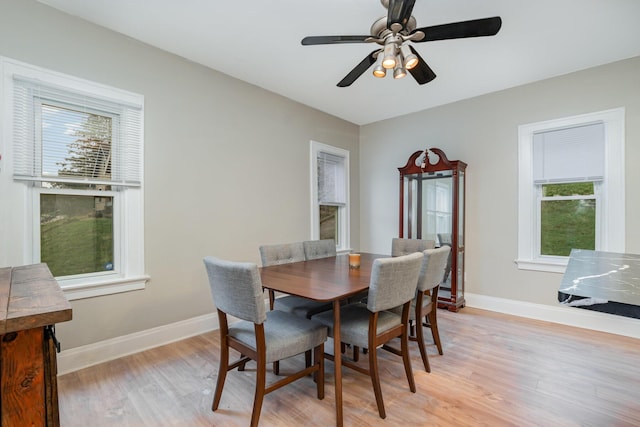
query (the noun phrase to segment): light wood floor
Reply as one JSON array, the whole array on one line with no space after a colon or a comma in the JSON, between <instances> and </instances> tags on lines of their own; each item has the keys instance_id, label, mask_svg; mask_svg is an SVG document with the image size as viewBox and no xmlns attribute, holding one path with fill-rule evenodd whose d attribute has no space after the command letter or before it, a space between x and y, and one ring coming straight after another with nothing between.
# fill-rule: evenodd
<instances>
[{"instance_id":1,"label":"light wood floor","mask_svg":"<svg viewBox=\"0 0 640 427\"><path fill-rule=\"evenodd\" d=\"M438 311L444 355L438 355L434 345L428 346L432 373L424 372L415 342L410 344L417 394L409 392L400 357L379 349L382 388L387 414L386 420L379 419L369 378L344 367L344 425L352 426L640 426L640 340L526 319L464 307L459 313ZM59 401L62 426L248 426L253 399L254 365L249 365L246 372L230 371L219 408L215 413L210 410L218 365L219 340L217 331L205 334L59 377ZM326 399L317 401L312 378L305 378L266 396L261 415L261 426L335 426L332 362L326 361ZM283 372L304 365L303 358L294 358L280 364Z\"/></svg>"}]
</instances>

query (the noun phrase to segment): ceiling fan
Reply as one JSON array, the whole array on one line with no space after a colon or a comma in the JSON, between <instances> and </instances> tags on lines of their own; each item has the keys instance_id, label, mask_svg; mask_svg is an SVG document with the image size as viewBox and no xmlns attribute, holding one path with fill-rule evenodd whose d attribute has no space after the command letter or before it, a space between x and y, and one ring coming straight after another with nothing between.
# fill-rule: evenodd
<instances>
[{"instance_id":1,"label":"ceiling fan","mask_svg":"<svg viewBox=\"0 0 640 427\"><path fill-rule=\"evenodd\" d=\"M382 5L388 10L387 15L374 22L368 35L309 36L302 39L302 45L340 44L349 43L376 43L382 47L370 53L337 84L338 87L348 87L371 66L376 63L373 73L375 77L385 77L387 70L393 70L394 79L404 77L408 70L420 86L429 82L437 76L434 72L409 42L420 43L430 41L496 35L501 28L502 22L501 17L493 17L418 28L416 20L411 14L416 0L381 0Z\"/></svg>"}]
</instances>

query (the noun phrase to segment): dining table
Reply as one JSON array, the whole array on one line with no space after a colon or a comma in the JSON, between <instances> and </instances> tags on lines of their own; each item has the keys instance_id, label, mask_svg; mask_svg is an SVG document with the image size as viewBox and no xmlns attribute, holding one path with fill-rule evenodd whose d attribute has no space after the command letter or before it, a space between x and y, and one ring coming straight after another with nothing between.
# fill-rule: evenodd
<instances>
[{"instance_id":1,"label":"dining table","mask_svg":"<svg viewBox=\"0 0 640 427\"><path fill-rule=\"evenodd\" d=\"M356 268L350 267L348 254L340 254L336 256L270 266L261 267L260 272L263 287L279 292L297 296L320 302L332 302L333 306L334 335L333 339L334 345L333 351L335 392L336 420L336 425L341 427L343 423L342 374L342 361L340 331L340 308L341 302L364 291L369 288L372 266L375 259L389 256L367 253L360 253L360 266Z\"/></svg>"}]
</instances>

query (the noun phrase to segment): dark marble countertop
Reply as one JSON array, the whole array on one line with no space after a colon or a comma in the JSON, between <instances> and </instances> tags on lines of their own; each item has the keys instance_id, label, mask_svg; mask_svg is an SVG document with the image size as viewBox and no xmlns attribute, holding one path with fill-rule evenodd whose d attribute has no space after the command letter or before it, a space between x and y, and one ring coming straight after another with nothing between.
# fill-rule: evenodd
<instances>
[{"instance_id":1,"label":"dark marble countertop","mask_svg":"<svg viewBox=\"0 0 640 427\"><path fill-rule=\"evenodd\" d=\"M640 306L640 255L632 254L573 249L559 289L559 302L568 302L567 297L572 296L590 298L596 303L605 303L609 301Z\"/></svg>"}]
</instances>

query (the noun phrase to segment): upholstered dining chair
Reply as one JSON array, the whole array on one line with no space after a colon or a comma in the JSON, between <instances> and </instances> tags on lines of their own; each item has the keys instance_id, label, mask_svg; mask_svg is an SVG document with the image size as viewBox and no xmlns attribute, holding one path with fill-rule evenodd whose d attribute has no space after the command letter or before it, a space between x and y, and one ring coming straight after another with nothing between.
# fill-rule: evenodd
<instances>
[{"instance_id":1,"label":"upholstered dining chair","mask_svg":"<svg viewBox=\"0 0 640 427\"><path fill-rule=\"evenodd\" d=\"M446 245L452 248L452 240L451 233L438 233L437 236L441 247ZM448 262L445 271L443 279L443 283L447 281L449 277L451 270L453 252L450 252Z\"/></svg>"},{"instance_id":2,"label":"upholstered dining chair","mask_svg":"<svg viewBox=\"0 0 640 427\"><path fill-rule=\"evenodd\" d=\"M269 290L270 308L292 313L302 317L311 318L312 315L323 311L332 309L332 303L321 303L293 295L283 296L276 299L272 290ZM264 245L259 248L261 260L263 266L269 266L301 261L305 261L305 256L302 242L294 242L296 243L269 245Z\"/></svg>"},{"instance_id":3,"label":"upholstered dining chair","mask_svg":"<svg viewBox=\"0 0 640 427\"><path fill-rule=\"evenodd\" d=\"M433 240L414 239L402 238L392 238L392 251L391 253L394 257L416 252L421 252L427 249L431 249L435 248L435 241Z\"/></svg>"},{"instance_id":4,"label":"upholstered dining chair","mask_svg":"<svg viewBox=\"0 0 640 427\"><path fill-rule=\"evenodd\" d=\"M310 319L312 315L328 310L332 310L332 303L324 303L311 300L293 295L288 295L275 298L275 294L273 290L269 290L270 310L274 309L291 313L306 318ZM262 266L269 266L295 262L305 261L304 247L302 242L268 245L263 245L259 247L261 258ZM307 366L311 366L311 353L310 351L305 354L305 358ZM273 372L279 375L279 362L273 362Z\"/></svg>"},{"instance_id":5,"label":"upholstered dining chair","mask_svg":"<svg viewBox=\"0 0 640 427\"><path fill-rule=\"evenodd\" d=\"M443 354L441 342L438 329L437 316L438 290L442 280L449 256L450 250L450 246L446 245L436 249L430 249L423 251L424 255L423 265L419 277L416 296L411 304L411 309L409 317L410 331L410 340L417 341L424 367L427 373L431 371L426 349L423 330L423 326L429 327L431 331L434 342L436 344L439 354ZM391 311L401 313L401 307L397 307ZM422 323L423 317L426 322Z\"/></svg>"},{"instance_id":6,"label":"upholstered dining chair","mask_svg":"<svg viewBox=\"0 0 640 427\"><path fill-rule=\"evenodd\" d=\"M331 239L325 239L319 240L304 241L303 244L305 256L306 260L310 260L335 256L337 255L336 248L335 240Z\"/></svg>"},{"instance_id":7,"label":"upholstered dining chair","mask_svg":"<svg viewBox=\"0 0 640 427\"><path fill-rule=\"evenodd\" d=\"M327 338L327 328L320 323L288 313L275 310L266 312L263 297L262 286L257 264L226 261L211 256L203 258L209 280L212 294L217 310L220 327L220 362L217 382L211 410L216 411L220 402L227 372L235 368L243 368L249 360L256 360L257 366L254 405L251 420L251 427L258 425L264 395L294 381L313 373L315 376L318 399L324 399L324 364L323 360L324 344ZM288 358L312 349L315 354L315 363L266 387L266 364ZM233 363L229 363L229 347L241 352L241 358ZM233 316L241 320L232 324L228 323L227 315Z\"/></svg>"},{"instance_id":8,"label":"upholstered dining chair","mask_svg":"<svg viewBox=\"0 0 640 427\"><path fill-rule=\"evenodd\" d=\"M422 264L423 254L419 252L400 257L376 259L373 264L367 303L356 303L342 306L340 313L340 336L341 342L368 349L369 363L367 369L348 360L343 359L343 365L370 376L380 417L384 419L386 415L382 394L378 369L377 350L379 346L402 356L410 391L415 393L416 389L410 362L408 340L408 321L411 302L415 295ZM329 326L329 336L334 336L333 312L323 312L311 318ZM386 347L386 343L399 336L401 344L401 350ZM403 305L402 313L398 314L387 310ZM324 355L330 359L334 356Z\"/></svg>"}]
</instances>

